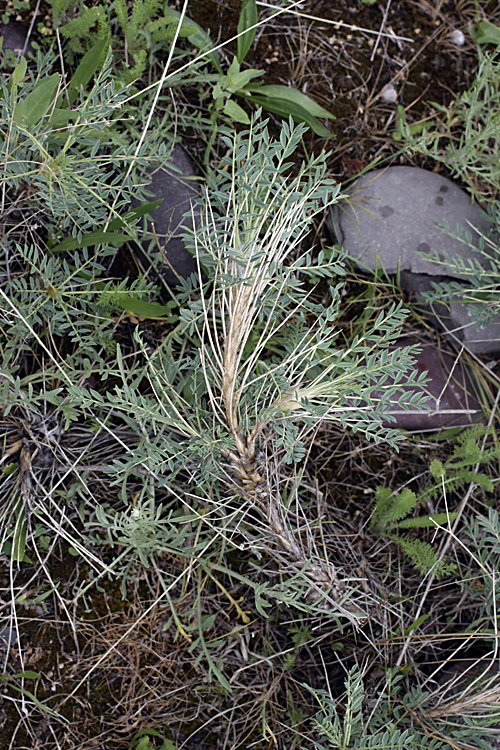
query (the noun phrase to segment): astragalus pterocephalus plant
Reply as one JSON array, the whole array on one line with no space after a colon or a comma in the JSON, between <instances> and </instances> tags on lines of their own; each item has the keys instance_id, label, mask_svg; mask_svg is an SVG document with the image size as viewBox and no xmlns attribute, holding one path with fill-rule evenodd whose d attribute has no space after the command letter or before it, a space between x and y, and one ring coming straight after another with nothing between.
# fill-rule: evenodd
<instances>
[{"instance_id":1,"label":"astragalus pterocephalus plant","mask_svg":"<svg viewBox=\"0 0 500 750\"><path fill-rule=\"evenodd\" d=\"M315 600L327 593L338 605L349 593L335 566L304 545L299 536L290 529L287 516L292 515L283 500L280 488L283 465L302 462L305 454L304 439L321 421L336 421L370 433L376 439L396 440L396 432L382 427L381 418L391 399L403 404L417 401L420 396L383 383L388 375L397 377L411 370L413 362L406 348L388 352L388 344L397 334L404 314L399 305L379 316L371 330L345 347L333 323L338 316L341 284L335 285L331 280L344 274L341 252L327 259L322 252L315 260L301 247L316 215L341 198L340 186L326 177L325 155L308 160L292 178L288 159L298 145L305 128L284 124L279 141L270 141L265 124L254 124L249 131L224 138L229 151L218 170L211 175L200 220L191 240L200 267L209 277L208 291L184 314L200 341L199 361L204 383L204 394L213 416L212 434L219 430L226 440L219 453L227 483L263 515L274 543L294 569L302 570L309 585L308 598ZM326 306L313 301L309 279L312 275L330 280L330 304Z\"/></svg>"},{"instance_id":2,"label":"astragalus pterocephalus plant","mask_svg":"<svg viewBox=\"0 0 500 750\"><path fill-rule=\"evenodd\" d=\"M336 327L344 272L343 254L337 249L314 256L302 246L316 216L341 198L340 186L326 177L325 155L306 160L293 176L290 158L307 128L284 123L279 140L269 138L266 123L255 120L247 131L224 136L227 155L210 175L201 203L193 212L195 227L186 240L198 260L198 280L188 279L179 295L184 302L180 324L152 355L143 344L149 382L153 385L155 398L140 396L131 382L110 398L114 408L134 415L144 436L144 464L197 513L229 544L248 545L258 554L264 550L278 561L280 575L292 576L293 603L312 602L352 617L353 612L366 613L368 605L352 598L356 579L344 579L341 568L318 553L314 538L316 530L306 511L310 498L301 486L309 436L321 423L336 422L393 444L399 433L383 425L383 414L395 403L414 408L422 398L409 349L388 348L397 336L405 313L400 304L378 314L371 328L347 344ZM116 466L119 471L136 471L141 453L140 447L131 459ZM403 376L417 388L402 390L397 384ZM326 285L321 295L315 293L315 279Z\"/></svg>"}]
</instances>

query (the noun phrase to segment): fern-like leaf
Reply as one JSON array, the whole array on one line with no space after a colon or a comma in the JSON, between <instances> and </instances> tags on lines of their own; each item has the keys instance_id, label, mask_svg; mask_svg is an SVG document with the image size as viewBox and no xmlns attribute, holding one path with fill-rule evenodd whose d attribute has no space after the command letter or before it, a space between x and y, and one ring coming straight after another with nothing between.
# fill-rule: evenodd
<instances>
[{"instance_id":1,"label":"fern-like leaf","mask_svg":"<svg viewBox=\"0 0 500 750\"><path fill-rule=\"evenodd\" d=\"M439 560L437 554L429 544L418 539L413 539L408 536L392 535L393 540L399 544L404 552L411 560L413 564L419 571L424 576L432 570L434 577L438 579L456 572L457 568L454 563L449 563L444 560Z\"/></svg>"},{"instance_id":2,"label":"fern-like leaf","mask_svg":"<svg viewBox=\"0 0 500 750\"><path fill-rule=\"evenodd\" d=\"M437 525L444 525L452 521L457 517L457 513L440 513L438 514L432 514L428 516L423 516L415 518L405 519L395 524L394 523L394 528L402 529L417 528L433 528Z\"/></svg>"},{"instance_id":3,"label":"fern-like leaf","mask_svg":"<svg viewBox=\"0 0 500 750\"><path fill-rule=\"evenodd\" d=\"M372 518L371 524L372 528L380 533L396 522L404 518L415 508L416 502L416 496L414 492L406 488L398 495L394 494L390 489L382 487L378 487L376 491L376 508Z\"/></svg>"}]
</instances>

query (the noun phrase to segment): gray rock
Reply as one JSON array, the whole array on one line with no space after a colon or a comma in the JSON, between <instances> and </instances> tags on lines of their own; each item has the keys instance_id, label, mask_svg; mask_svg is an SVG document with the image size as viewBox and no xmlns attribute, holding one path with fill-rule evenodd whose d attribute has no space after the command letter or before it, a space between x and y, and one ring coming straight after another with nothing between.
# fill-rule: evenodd
<instances>
[{"instance_id":1,"label":"gray rock","mask_svg":"<svg viewBox=\"0 0 500 750\"><path fill-rule=\"evenodd\" d=\"M17 633L15 629L6 625L1 627L0 628L0 649L6 648L8 649L12 646L18 643L18 637Z\"/></svg>"},{"instance_id":2,"label":"gray rock","mask_svg":"<svg viewBox=\"0 0 500 750\"><path fill-rule=\"evenodd\" d=\"M184 227L192 227L192 218L182 218L186 212L190 212L192 204L200 194L200 189L192 160L181 145L177 144L173 148L171 158L167 164L149 175L151 183L148 189L154 193L154 198L147 198L151 200L163 199L162 205L150 212L155 232L161 245L163 258L162 275L170 285L178 284L178 277L187 277L196 270L196 262L187 250L181 237Z\"/></svg>"},{"instance_id":3,"label":"gray rock","mask_svg":"<svg viewBox=\"0 0 500 750\"><path fill-rule=\"evenodd\" d=\"M24 56L33 48L28 44L26 34L22 25L14 22L10 22L7 24L0 24L0 35L3 39L2 46L2 53L6 50L11 50L16 55L21 52Z\"/></svg>"},{"instance_id":4,"label":"gray rock","mask_svg":"<svg viewBox=\"0 0 500 750\"><path fill-rule=\"evenodd\" d=\"M465 427L478 422L484 422L484 414L480 404L474 393L473 380L462 360L456 361L456 357L439 349L434 343L420 344L421 352L415 356L416 362L416 369L419 375L427 371L429 380L423 391L430 396L427 410L406 411L398 408L390 409L388 413L395 417L395 422L385 421L386 425L409 431L436 431L443 428L456 427ZM418 342L402 338L397 343L398 347L407 346ZM379 396L384 397L382 391ZM414 386L409 387L414 391Z\"/></svg>"},{"instance_id":5,"label":"gray rock","mask_svg":"<svg viewBox=\"0 0 500 750\"><path fill-rule=\"evenodd\" d=\"M395 273L399 269L415 273L433 275L443 275L443 267L422 258L418 253L436 250L444 261L444 252L466 258L472 257L472 251L463 244L440 231L433 223L447 224L452 232L456 232L458 226L470 231L470 225L484 229L488 226L487 219L477 204L472 204L469 196L449 180L435 173L413 167L397 166L373 171L361 177L350 189L350 204L336 205L329 222L332 232L363 268L374 270L382 266L389 273Z\"/></svg>"},{"instance_id":6,"label":"gray rock","mask_svg":"<svg viewBox=\"0 0 500 750\"><path fill-rule=\"evenodd\" d=\"M447 333L449 338L457 343L463 343L468 350L475 354L500 353L500 319L495 319L482 328L474 321L469 307L458 302L454 303L435 302L430 304L425 301L423 292L432 290L431 281L446 281L445 277L431 277L424 275L401 272L401 284L412 300L417 303L426 317L430 318L435 325Z\"/></svg>"},{"instance_id":7,"label":"gray rock","mask_svg":"<svg viewBox=\"0 0 500 750\"><path fill-rule=\"evenodd\" d=\"M424 302L422 292L431 290L431 280L464 279L455 269L435 263L422 257L421 253L437 252L439 258L444 261L447 255L467 261L481 259L468 245L442 232L435 224L447 225L452 233L470 232L474 242L474 227L485 233L490 225L486 215L468 195L451 181L435 173L412 167L399 166L376 170L360 178L350 190L350 203L335 206L327 221L333 236L345 247L361 269L373 271L382 268L391 275L399 271L403 288L414 296L424 312L442 329L450 334L452 340L462 342L472 353L487 353L500 351L500 322L492 322L483 329L478 327L466 306L459 303L435 305L431 307Z\"/></svg>"}]
</instances>

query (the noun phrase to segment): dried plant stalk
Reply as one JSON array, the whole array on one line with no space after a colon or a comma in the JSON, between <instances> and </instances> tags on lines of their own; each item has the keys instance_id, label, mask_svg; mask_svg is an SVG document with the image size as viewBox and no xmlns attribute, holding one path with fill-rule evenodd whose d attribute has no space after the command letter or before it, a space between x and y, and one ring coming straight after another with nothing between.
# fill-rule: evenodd
<instances>
[{"instance_id":1,"label":"dried plant stalk","mask_svg":"<svg viewBox=\"0 0 500 750\"><path fill-rule=\"evenodd\" d=\"M269 531L274 541L285 554L292 565L299 570L306 569L304 575L311 584L307 597L314 602L326 593L338 604L348 593L345 585L340 581L338 572L331 563L320 561L313 563L309 560L292 532L287 526L280 509L281 501L270 482L264 463L264 454L256 452L256 440L265 425L257 424L249 435L243 435L238 418L238 394L236 385L243 342L252 326L252 318L255 313L252 301L257 296L254 286L239 285L230 289L228 332L223 347L222 397L228 428L234 439L237 452L227 452L238 493L256 507L266 520ZM244 269L238 268L237 273L244 276Z\"/></svg>"}]
</instances>

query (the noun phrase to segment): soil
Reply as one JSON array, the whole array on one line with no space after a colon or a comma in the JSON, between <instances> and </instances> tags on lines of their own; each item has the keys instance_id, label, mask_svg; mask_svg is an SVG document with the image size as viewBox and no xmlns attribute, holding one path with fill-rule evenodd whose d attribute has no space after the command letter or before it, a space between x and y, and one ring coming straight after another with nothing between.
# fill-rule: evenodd
<instances>
[{"instance_id":1,"label":"soil","mask_svg":"<svg viewBox=\"0 0 500 750\"><path fill-rule=\"evenodd\" d=\"M447 106L470 86L474 78L477 64L475 46L468 32L475 19L473 3L437 3L401 0L370 5L354 0L320 0L300 4L300 15L282 14L260 30L246 60L250 66L264 71L263 81L270 84L292 85L310 96L335 115L335 120L327 122L333 134L326 142L310 133L306 150L331 149L330 163L333 174L343 178L356 175L375 159L389 159L391 163L410 163L408 155L399 155L399 148L392 138L395 127L396 104L404 107L409 124L427 119L433 112L429 102ZM235 0L212 3L203 0L190 4L190 15L205 28L210 28L213 39L219 41L236 35L240 2ZM397 91L397 102L385 103L381 96L383 89L392 83ZM450 36L454 30L461 30L466 38L462 47L452 43ZM483 14L490 19L498 10L494 1L483 4ZM236 53L236 41L223 48L229 62ZM426 166L420 159L417 166Z\"/></svg>"}]
</instances>

